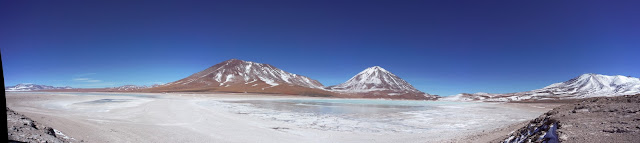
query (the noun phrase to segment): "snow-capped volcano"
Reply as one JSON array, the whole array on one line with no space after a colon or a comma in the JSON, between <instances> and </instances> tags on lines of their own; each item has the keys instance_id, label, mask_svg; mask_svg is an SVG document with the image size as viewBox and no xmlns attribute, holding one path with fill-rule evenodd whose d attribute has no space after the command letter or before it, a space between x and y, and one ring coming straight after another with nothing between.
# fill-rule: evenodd
<instances>
[{"instance_id":1,"label":"snow-capped volcano","mask_svg":"<svg viewBox=\"0 0 640 143\"><path fill-rule=\"evenodd\" d=\"M312 88L323 88L323 85L317 81L304 76L290 73L277 68L271 65L235 59L231 59L215 65L209 68L178 81L166 84L169 85L182 84L182 85L198 83L199 84L204 84L214 86L230 86L234 84L251 84L255 82L263 82L272 86L277 86L281 84L288 85L297 85Z\"/></svg>"},{"instance_id":2,"label":"snow-capped volcano","mask_svg":"<svg viewBox=\"0 0 640 143\"><path fill-rule=\"evenodd\" d=\"M212 91L246 92L262 92L275 93L304 92L299 87L314 89L322 91L324 86L319 82L304 76L299 75L287 72L277 68L271 65L235 59L231 59L217 64L183 79L150 89L161 89L167 91L183 90ZM290 93L294 95L298 93ZM295 90L290 88L297 88Z\"/></svg>"},{"instance_id":3,"label":"snow-capped volcano","mask_svg":"<svg viewBox=\"0 0 640 143\"><path fill-rule=\"evenodd\" d=\"M370 67L359 73L347 81L341 84L333 86L327 87L327 89L338 92L345 93L352 93L364 95L364 97L377 98L405 98L409 97L409 99L430 99L438 97L436 96L427 94L420 91L416 89L409 83L388 71L383 68L378 66L373 66L375 67Z\"/></svg>"},{"instance_id":4,"label":"snow-capped volcano","mask_svg":"<svg viewBox=\"0 0 640 143\"><path fill-rule=\"evenodd\" d=\"M73 88L68 86L64 87L57 87L44 85L40 85L28 83L21 83L23 84L18 84L14 86L9 86L5 87L5 91L27 91L42 90L46 90L63 89L71 89Z\"/></svg>"},{"instance_id":5,"label":"snow-capped volcano","mask_svg":"<svg viewBox=\"0 0 640 143\"><path fill-rule=\"evenodd\" d=\"M405 91L410 92L420 92L407 82L379 66L373 66L375 67L370 67L359 73L347 81L341 84L333 86L328 87L329 89L337 91L350 92L364 92L386 90L400 91L403 92Z\"/></svg>"},{"instance_id":6,"label":"snow-capped volcano","mask_svg":"<svg viewBox=\"0 0 640 143\"><path fill-rule=\"evenodd\" d=\"M503 94L461 94L449 97L447 97L448 99L467 100L502 101L512 101L550 99L573 99L578 98L601 97L605 97L625 95L640 94L640 79L632 77L618 75L612 76L588 73L590 74L584 74L564 82L559 83L555 83L543 88L529 91Z\"/></svg>"},{"instance_id":7,"label":"snow-capped volcano","mask_svg":"<svg viewBox=\"0 0 640 143\"><path fill-rule=\"evenodd\" d=\"M588 97L611 96L617 96L622 95L635 94L640 93L640 79L632 77L622 76L623 75L610 76L598 74L591 74L585 74L564 82L552 84L542 89L534 90L534 92L539 93L549 93L555 95L571 95L577 97Z\"/></svg>"}]
</instances>

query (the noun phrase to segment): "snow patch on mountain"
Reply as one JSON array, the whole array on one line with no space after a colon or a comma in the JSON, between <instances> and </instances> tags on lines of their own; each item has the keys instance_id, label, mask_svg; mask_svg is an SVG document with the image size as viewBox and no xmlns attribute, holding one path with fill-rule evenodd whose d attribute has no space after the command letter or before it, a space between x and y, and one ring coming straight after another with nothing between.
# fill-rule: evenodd
<instances>
[{"instance_id":1,"label":"snow patch on mountain","mask_svg":"<svg viewBox=\"0 0 640 143\"><path fill-rule=\"evenodd\" d=\"M429 100L433 100L440 97L436 95L431 95L420 91L416 89L409 83L383 68L378 66L374 66L366 69L356 75L344 83L333 86L325 88L331 91L361 96L365 98L386 98L409 99Z\"/></svg>"},{"instance_id":2,"label":"snow patch on mountain","mask_svg":"<svg viewBox=\"0 0 640 143\"><path fill-rule=\"evenodd\" d=\"M503 94L467 94L465 93L443 98L443 100L474 101L478 100L487 101L497 101L502 102L511 101L534 100L572 99L596 97L606 97L627 95L640 94L640 79L633 77L619 75L611 76L606 75L589 73L590 74L584 74L564 82L556 83L550 85L543 88L529 91Z\"/></svg>"},{"instance_id":3,"label":"snow patch on mountain","mask_svg":"<svg viewBox=\"0 0 640 143\"><path fill-rule=\"evenodd\" d=\"M359 93L363 92L380 91L386 90L390 91L394 91L399 94L403 93L416 92L420 92L419 90L415 89L412 85L395 75L381 67L377 66L373 66L366 69L356 75L347 81L341 84L332 86L326 88L338 92L352 92Z\"/></svg>"},{"instance_id":4,"label":"snow patch on mountain","mask_svg":"<svg viewBox=\"0 0 640 143\"><path fill-rule=\"evenodd\" d=\"M640 79L637 78L619 75L611 76L589 73L591 74L584 74L568 81L553 84L546 87L542 89L535 90L532 92L539 93L547 93L557 95L572 95L576 97L583 98L594 97L627 95L640 93Z\"/></svg>"},{"instance_id":5,"label":"snow patch on mountain","mask_svg":"<svg viewBox=\"0 0 640 143\"><path fill-rule=\"evenodd\" d=\"M194 83L222 86L227 87L232 86L235 84L249 84L257 81L261 81L271 86L271 87L283 84L288 85L295 85L312 88L323 89L324 87L321 83L317 81L304 76L290 73L277 68L271 65L235 59L231 59L215 65L209 68L178 81L167 84L168 85L186 85Z\"/></svg>"},{"instance_id":6,"label":"snow patch on mountain","mask_svg":"<svg viewBox=\"0 0 640 143\"><path fill-rule=\"evenodd\" d=\"M5 91L29 91L42 90L46 90L63 89L71 89L73 88L69 86L63 87L57 87L45 85L40 85L29 83L23 83L13 86L9 86L5 87Z\"/></svg>"}]
</instances>

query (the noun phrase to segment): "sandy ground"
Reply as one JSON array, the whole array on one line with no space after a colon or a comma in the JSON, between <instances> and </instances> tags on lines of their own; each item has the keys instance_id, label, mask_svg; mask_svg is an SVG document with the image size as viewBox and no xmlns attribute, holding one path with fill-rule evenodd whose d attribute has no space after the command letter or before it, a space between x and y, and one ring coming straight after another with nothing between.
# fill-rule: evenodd
<instances>
[{"instance_id":1,"label":"sandy ground","mask_svg":"<svg viewBox=\"0 0 640 143\"><path fill-rule=\"evenodd\" d=\"M317 116L253 108L249 105L223 102L229 100L314 99L319 99L312 97L240 94L181 94L177 93L165 94L137 93L148 96L113 96L108 93L97 93L91 96L68 93L6 93L7 107L32 119L60 131L66 135L73 138L74 142L302 142L471 142L488 142L511 132L510 127L536 117L558 105L538 104L491 103L441 106L436 110L407 112L397 116L388 117L395 121L366 121L328 116Z\"/></svg>"}]
</instances>

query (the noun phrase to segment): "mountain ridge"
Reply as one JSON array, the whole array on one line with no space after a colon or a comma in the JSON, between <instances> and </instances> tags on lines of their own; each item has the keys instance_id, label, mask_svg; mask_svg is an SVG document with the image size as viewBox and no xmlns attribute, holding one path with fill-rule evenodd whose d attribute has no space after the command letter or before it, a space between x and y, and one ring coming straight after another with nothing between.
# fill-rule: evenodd
<instances>
[{"instance_id":1,"label":"mountain ridge","mask_svg":"<svg viewBox=\"0 0 640 143\"><path fill-rule=\"evenodd\" d=\"M631 95L640 93L640 79L634 77L618 75L613 75L613 76L591 73L586 73L563 82L554 83L539 89L528 91L512 93L498 94L477 94L463 93L444 98L443 100L475 101L511 101L534 100L563 99L573 99L595 97L608 97L626 95Z\"/></svg>"},{"instance_id":2,"label":"mountain ridge","mask_svg":"<svg viewBox=\"0 0 640 143\"><path fill-rule=\"evenodd\" d=\"M300 75L287 72L272 65L236 59L231 59L219 63L182 79L162 85L145 86L127 85L117 87L97 88L83 89L85 88L57 87L25 83L5 87L5 91L33 91L37 90L50 91L93 91L98 92L102 91L109 92L119 91L128 92L224 92L282 94L289 94L330 97L403 99L461 101L516 101L562 99L571 99L595 97L605 97L638 94L640 93L640 79L635 77L618 75L606 75L591 73L582 74L563 82L554 83L539 89L520 92L499 94L478 92L479 93L462 93L442 98L438 96L422 92L406 81L387 70L379 66L368 67L343 83L326 87L316 80Z\"/></svg>"},{"instance_id":3,"label":"mountain ridge","mask_svg":"<svg viewBox=\"0 0 640 143\"><path fill-rule=\"evenodd\" d=\"M282 94L297 94L315 96L330 96L334 94L324 90L324 86L318 81L305 76L300 75L287 72L272 65L235 59L231 59L222 62L182 79L156 87L142 90L142 91L157 92L195 92L208 91L231 92L271 93Z\"/></svg>"},{"instance_id":4,"label":"mountain ridge","mask_svg":"<svg viewBox=\"0 0 640 143\"><path fill-rule=\"evenodd\" d=\"M73 89L73 88L69 86L61 87L57 87L46 85L41 85L30 83L21 83L14 86L7 86L5 87L5 91L28 91L43 90L47 90L64 89Z\"/></svg>"}]
</instances>

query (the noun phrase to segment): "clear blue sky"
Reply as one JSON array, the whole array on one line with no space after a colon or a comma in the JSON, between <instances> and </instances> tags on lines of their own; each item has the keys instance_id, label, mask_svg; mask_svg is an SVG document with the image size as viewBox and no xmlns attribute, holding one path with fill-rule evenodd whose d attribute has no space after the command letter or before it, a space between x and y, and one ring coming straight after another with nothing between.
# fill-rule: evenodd
<instances>
[{"instance_id":1,"label":"clear blue sky","mask_svg":"<svg viewBox=\"0 0 640 143\"><path fill-rule=\"evenodd\" d=\"M420 90L432 94L445 95L479 92L502 93L532 90L557 82L561 82L584 73L594 73L640 77L640 3L636 1L545 0L539 1L506 0L502 1L461 1L451 0L403 1L349 0L331 1L327 0L311 1L304 0L278 1L154 1L119 0L91 1L53 1L5 0L0 2L0 42L5 84L32 83L58 86L89 87L108 87L128 84L147 85L175 81L220 62L233 58L271 64L286 71L311 77L328 86L343 82L367 67L379 65L406 80Z\"/></svg>"}]
</instances>

